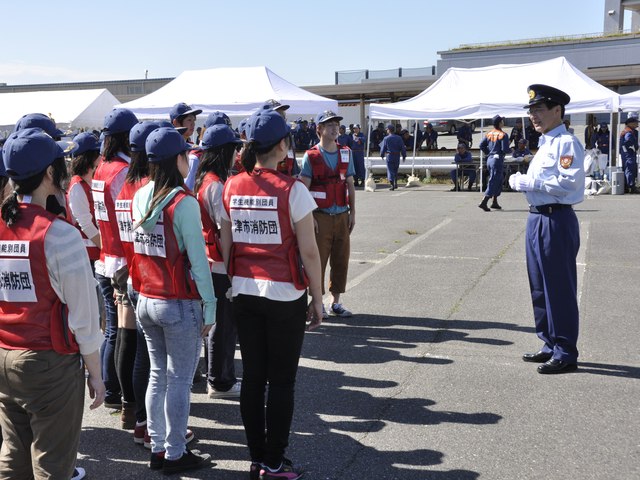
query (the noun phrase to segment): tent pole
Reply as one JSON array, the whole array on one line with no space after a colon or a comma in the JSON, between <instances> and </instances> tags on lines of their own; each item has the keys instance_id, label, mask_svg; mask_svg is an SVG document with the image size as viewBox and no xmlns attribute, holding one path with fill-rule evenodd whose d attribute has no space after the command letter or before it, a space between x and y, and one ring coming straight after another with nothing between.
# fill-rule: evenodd
<instances>
[{"instance_id":1,"label":"tent pole","mask_svg":"<svg viewBox=\"0 0 640 480\"><path fill-rule=\"evenodd\" d=\"M417 120L414 120L414 141L413 152L412 165L412 169L411 176L414 176L415 159L416 155L417 139Z\"/></svg>"},{"instance_id":2,"label":"tent pole","mask_svg":"<svg viewBox=\"0 0 640 480\"><path fill-rule=\"evenodd\" d=\"M480 188L480 192L482 192L484 188L483 181L483 153L481 149L480 151L480 167L479 171L480 183L479 182ZM484 133L484 120L485 119L481 118L481 130L480 132L482 140Z\"/></svg>"}]
</instances>

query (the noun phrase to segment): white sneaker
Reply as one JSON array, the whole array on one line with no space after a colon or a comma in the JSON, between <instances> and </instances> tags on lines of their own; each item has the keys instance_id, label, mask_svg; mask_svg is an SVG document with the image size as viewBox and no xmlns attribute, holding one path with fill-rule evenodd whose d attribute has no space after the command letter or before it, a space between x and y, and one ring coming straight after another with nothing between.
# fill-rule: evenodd
<instances>
[{"instance_id":1,"label":"white sneaker","mask_svg":"<svg viewBox=\"0 0 640 480\"><path fill-rule=\"evenodd\" d=\"M85 478L86 474L85 470L81 467L75 467L74 470L73 475L70 480L80 480L84 478Z\"/></svg>"},{"instance_id":2,"label":"white sneaker","mask_svg":"<svg viewBox=\"0 0 640 480\"><path fill-rule=\"evenodd\" d=\"M208 383L207 390L209 398L237 398L240 396L241 386L241 381L237 381L228 391L222 391L216 390Z\"/></svg>"}]
</instances>

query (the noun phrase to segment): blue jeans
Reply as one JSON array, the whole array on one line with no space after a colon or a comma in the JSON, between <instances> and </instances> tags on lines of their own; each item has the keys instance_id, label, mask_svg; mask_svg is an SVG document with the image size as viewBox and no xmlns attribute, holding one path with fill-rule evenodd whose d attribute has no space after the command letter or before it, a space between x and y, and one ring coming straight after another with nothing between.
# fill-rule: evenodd
<instances>
[{"instance_id":1,"label":"blue jeans","mask_svg":"<svg viewBox=\"0 0 640 480\"><path fill-rule=\"evenodd\" d=\"M175 460L181 457L185 451L185 433L187 428L190 406L190 391L202 344L201 331L203 324L202 306L200 300L169 300L149 298L140 293L136 309L137 319L143 329L148 349L151 367L149 382L146 394L147 426L152 445L152 452L160 452L166 450L165 458Z\"/></svg>"},{"instance_id":2,"label":"blue jeans","mask_svg":"<svg viewBox=\"0 0 640 480\"><path fill-rule=\"evenodd\" d=\"M145 402L146 392L148 386L150 371L150 364L147 346L143 330L139 322L137 322L137 346L132 378L134 393L136 404L136 421L140 423L144 422L147 418ZM133 289L132 285L128 283L128 289L127 293L133 308L135 309L138 301L139 293Z\"/></svg>"},{"instance_id":3,"label":"blue jeans","mask_svg":"<svg viewBox=\"0 0 640 480\"><path fill-rule=\"evenodd\" d=\"M103 380L106 388L106 401L117 403L121 401L121 390L115 367L115 349L118 325L117 312L113 295L114 291L110 278L96 273L95 276L99 286L103 299L105 311L105 318L104 333L105 341L102 345L100 350Z\"/></svg>"}]
</instances>

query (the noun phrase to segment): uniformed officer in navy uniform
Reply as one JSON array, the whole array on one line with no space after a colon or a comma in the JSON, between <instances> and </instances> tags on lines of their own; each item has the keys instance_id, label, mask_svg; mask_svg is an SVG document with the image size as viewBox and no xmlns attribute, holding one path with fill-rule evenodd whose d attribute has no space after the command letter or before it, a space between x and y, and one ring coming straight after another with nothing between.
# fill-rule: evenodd
<instances>
[{"instance_id":1,"label":"uniformed officer in navy uniform","mask_svg":"<svg viewBox=\"0 0 640 480\"><path fill-rule=\"evenodd\" d=\"M504 156L511 151L509 144L509 137L502 129L504 122L504 117L497 115L492 118L494 129L487 133L479 145L480 150L487 156L487 166L489 170L489 177L487 187L484 198L478 206L485 211L490 211L490 208L497 209L502 209L498 203L497 198L501 193L502 189ZM493 197L493 201L489 209L488 202Z\"/></svg>"},{"instance_id":2,"label":"uniformed officer in navy uniform","mask_svg":"<svg viewBox=\"0 0 640 480\"><path fill-rule=\"evenodd\" d=\"M601 153L601 154L609 156L609 152L610 146L609 147L610 139L610 134L607 122L602 122L599 129L596 133L595 145Z\"/></svg>"},{"instance_id":3,"label":"uniformed officer in navy uniform","mask_svg":"<svg viewBox=\"0 0 640 480\"><path fill-rule=\"evenodd\" d=\"M624 169L625 179L625 193L638 193L636 186L636 181L638 168L636 159L638 148L638 114L630 114L625 122L625 128L620 135L619 150Z\"/></svg>"},{"instance_id":4,"label":"uniformed officer in navy uniform","mask_svg":"<svg viewBox=\"0 0 640 480\"><path fill-rule=\"evenodd\" d=\"M515 173L509 179L511 188L525 193L530 209L526 229L526 259L537 335L544 344L538 352L524 354L523 361L541 363L537 370L542 374L553 374L574 371L577 367L578 352L577 348L579 317L577 297L577 283L576 260L580 244L579 224L572 206L584 200L584 149L575 136L567 132L563 119L565 107L570 101L569 94L550 86L535 84L528 88L529 95L528 114L536 130L542 134L537 152L530 164L527 174Z\"/></svg>"},{"instance_id":5,"label":"uniformed officer in navy uniform","mask_svg":"<svg viewBox=\"0 0 640 480\"><path fill-rule=\"evenodd\" d=\"M406 156L406 148L403 139L395 133L396 129L395 125L389 124L387 128L388 135L383 138L381 145L381 157L386 160L387 168L387 177L391 186L390 190L392 191L398 188L397 185L397 177L400 161L400 155L404 163Z\"/></svg>"}]
</instances>

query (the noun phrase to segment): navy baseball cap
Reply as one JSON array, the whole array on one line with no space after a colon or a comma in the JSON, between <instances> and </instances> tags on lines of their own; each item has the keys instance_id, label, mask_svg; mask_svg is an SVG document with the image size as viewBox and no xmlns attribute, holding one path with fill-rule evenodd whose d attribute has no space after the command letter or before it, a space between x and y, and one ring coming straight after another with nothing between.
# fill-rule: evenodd
<instances>
[{"instance_id":1,"label":"navy baseball cap","mask_svg":"<svg viewBox=\"0 0 640 480\"><path fill-rule=\"evenodd\" d=\"M246 117L248 118L243 119L238 125L237 129L239 133L240 134L241 134L246 131L247 124L249 120L250 117Z\"/></svg>"},{"instance_id":2,"label":"navy baseball cap","mask_svg":"<svg viewBox=\"0 0 640 480\"><path fill-rule=\"evenodd\" d=\"M65 153L67 153L73 157L77 156L89 151L100 151L100 147L101 147L99 139L91 132L84 132L75 136L72 141Z\"/></svg>"},{"instance_id":3,"label":"navy baseball cap","mask_svg":"<svg viewBox=\"0 0 640 480\"><path fill-rule=\"evenodd\" d=\"M353 125L353 128L356 128L361 129L361 128L360 124L357 124L357 123Z\"/></svg>"},{"instance_id":4,"label":"navy baseball cap","mask_svg":"<svg viewBox=\"0 0 640 480\"><path fill-rule=\"evenodd\" d=\"M495 127L496 126L501 122L504 121L504 117L503 117L499 115L495 115L492 119L492 123Z\"/></svg>"},{"instance_id":5,"label":"navy baseball cap","mask_svg":"<svg viewBox=\"0 0 640 480\"><path fill-rule=\"evenodd\" d=\"M260 110L251 116L247 124L246 132L248 140L256 142L261 147L268 147L274 145L281 140L290 134L290 129L283 117L279 113L274 110Z\"/></svg>"},{"instance_id":6,"label":"navy baseball cap","mask_svg":"<svg viewBox=\"0 0 640 480\"><path fill-rule=\"evenodd\" d=\"M395 125L392 124L388 124L386 127L387 130L394 130L395 132Z\"/></svg>"},{"instance_id":7,"label":"navy baseball cap","mask_svg":"<svg viewBox=\"0 0 640 480\"><path fill-rule=\"evenodd\" d=\"M145 151L145 143L147 138L151 132L161 127L158 121L143 121L136 124L131 130L129 134L129 141L131 152L140 152ZM173 126L169 127L173 129Z\"/></svg>"},{"instance_id":8,"label":"navy baseball cap","mask_svg":"<svg viewBox=\"0 0 640 480\"><path fill-rule=\"evenodd\" d=\"M61 137L64 133L56 127L55 122L47 115L40 113L34 113L30 114L27 114L19 119L14 128L14 132L29 128L39 128L45 131L49 135L54 138Z\"/></svg>"},{"instance_id":9,"label":"navy baseball cap","mask_svg":"<svg viewBox=\"0 0 640 480\"><path fill-rule=\"evenodd\" d=\"M197 116L198 114L202 113L202 109L194 109L190 106L185 103L178 103L171 108L170 113L170 119L172 122L176 119L184 116L191 115Z\"/></svg>"},{"instance_id":10,"label":"navy baseball cap","mask_svg":"<svg viewBox=\"0 0 640 480\"><path fill-rule=\"evenodd\" d=\"M4 164L2 152L2 149L0 149L0 177L6 177L6 170Z\"/></svg>"},{"instance_id":11,"label":"navy baseball cap","mask_svg":"<svg viewBox=\"0 0 640 480\"><path fill-rule=\"evenodd\" d=\"M162 127L154 130L149 134L145 142L145 148L147 153L148 159L150 163L156 163L166 159L177 155L190 149L189 145L181 134L174 127Z\"/></svg>"},{"instance_id":12,"label":"navy baseball cap","mask_svg":"<svg viewBox=\"0 0 640 480\"><path fill-rule=\"evenodd\" d=\"M625 121L625 125L626 124L633 122L638 122L639 118L637 113L630 113Z\"/></svg>"},{"instance_id":13,"label":"navy baseball cap","mask_svg":"<svg viewBox=\"0 0 640 480\"><path fill-rule=\"evenodd\" d=\"M529 95L529 103L522 108L529 108L529 107L540 103L549 102L564 106L570 102L570 96L564 92L554 87L542 84L534 84L529 86L527 90Z\"/></svg>"},{"instance_id":14,"label":"navy baseball cap","mask_svg":"<svg viewBox=\"0 0 640 480\"><path fill-rule=\"evenodd\" d=\"M331 120L342 121L343 119L344 118L338 115L334 112L330 110L326 110L316 116L316 124L321 124Z\"/></svg>"},{"instance_id":15,"label":"navy baseball cap","mask_svg":"<svg viewBox=\"0 0 640 480\"><path fill-rule=\"evenodd\" d=\"M166 120L156 120L156 122L158 126L157 128L165 127L174 128L181 134L183 134L187 131L187 127L176 127L170 122Z\"/></svg>"},{"instance_id":16,"label":"navy baseball cap","mask_svg":"<svg viewBox=\"0 0 640 480\"><path fill-rule=\"evenodd\" d=\"M229 126L225 125L217 124L206 129L201 142L201 148L204 150L215 148L229 143L238 144L245 143L240 139L238 138L233 130Z\"/></svg>"},{"instance_id":17,"label":"navy baseball cap","mask_svg":"<svg viewBox=\"0 0 640 480\"><path fill-rule=\"evenodd\" d=\"M54 139L43 130L39 128L27 128L11 134L5 143L2 152L3 160L7 175L10 179L21 180L31 177L43 171L57 159L65 156L64 152Z\"/></svg>"},{"instance_id":18,"label":"navy baseball cap","mask_svg":"<svg viewBox=\"0 0 640 480\"><path fill-rule=\"evenodd\" d=\"M223 124L231 127L232 123L228 115L223 112L219 111L215 111L208 115L204 125L206 129L214 125Z\"/></svg>"},{"instance_id":19,"label":"navy baseball cap","mask_svg":"<svg viewBox=\"0 0 640 480\"><path fill-rule=\"evenodd\" d=\"M286 110L290 108L290 105L286 104L282 104L282 103L274 99L269 99L263 104L262 109L265 110L270 110L268 109L277 110Z\"/></svg>"},{"instance_id":20,"label":"navy baseball cap","mask_svg":"<svg viewBox=\"0 0 640 480\"><path fill-rule=\"evenodd\" d=\"M125 108L116 108L105 116L103 132L104 135L110 135L119 133L128 132L138 123L138 120L134 113L130 110Z\"/></svg>"}]
</instances>

